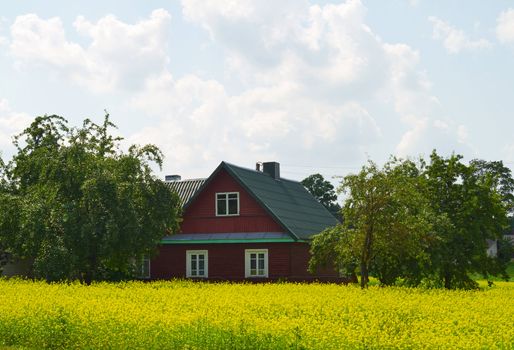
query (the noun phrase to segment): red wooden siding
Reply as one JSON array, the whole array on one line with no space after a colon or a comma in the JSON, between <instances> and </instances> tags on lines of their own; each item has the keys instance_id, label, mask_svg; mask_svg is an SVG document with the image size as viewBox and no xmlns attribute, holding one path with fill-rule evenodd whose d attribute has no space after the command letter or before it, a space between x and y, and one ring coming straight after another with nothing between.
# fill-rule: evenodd
<instances>
[{"instance_id":1,"label":"red wooden siding","mask_svg":"<svg viewBox=\"0 0 514 350\"><path fill-rule=\"evenodd\" d=\"M160 247L160 254L151 261L151 279L185 278L186 272L186 250L208 250L208 279L213 280L245 280L245 249L268 249L268 272L270 280L285 279L296 281L303 280L326 280L339 281L337 274L332 270L319 271L314 276L307 271L309 256L309 245L305 243L254 243L250 244L203 244L181 245L164 245ZM247 280L257 280L251 278Z\"/></svg>"},{"instance_id":2,"label":"red wooden siding","mask_svg":"<svg viewBox=\"0 0 514 350\"><path fill-rule=\"evenodd\" d=\"M246 232L284 232L284 230L260 205L250 194L248 194L223 168L200 194L184 213L181 228L181 233L223 233ZM240 215L236 216L217 217L215 211L215 194L218 192L239 192L240 210Z\"/></svg>"}]
</instances>

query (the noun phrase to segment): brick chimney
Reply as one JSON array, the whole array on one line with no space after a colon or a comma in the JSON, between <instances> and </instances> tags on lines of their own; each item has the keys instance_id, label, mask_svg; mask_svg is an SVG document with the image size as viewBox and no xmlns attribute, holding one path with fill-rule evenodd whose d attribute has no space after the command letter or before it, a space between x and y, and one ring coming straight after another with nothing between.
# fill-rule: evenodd
<instances>
[{"instance_id":1,"label":"brick chimney","mask_svg":"<svg viewBox=\"0 0 514 350\"><path fill-rule=\"evenodd\" d=\"M280 164L277 162L264 162L263 165L263 172L269 175L276 180L279 180L280 178Z\"/></svg>"},{"instance_id":2,"label":"brick chimney","mask_svg":"<svg viewBox=\"0 0 514 350\"><path fill-rule=\"evenodd\" d=\"M181 180L181 176L176 174L172 174L174 175L165 175L165 181L168 182L180 181Z\"/></svg>"}]
</instances>

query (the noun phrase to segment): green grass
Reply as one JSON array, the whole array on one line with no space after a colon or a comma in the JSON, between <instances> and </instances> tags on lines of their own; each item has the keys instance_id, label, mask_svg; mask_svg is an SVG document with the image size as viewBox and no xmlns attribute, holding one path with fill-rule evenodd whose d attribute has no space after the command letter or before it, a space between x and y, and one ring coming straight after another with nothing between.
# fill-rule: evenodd
<instances>
[{"instance_id":1,"label":"green grass","mask_svg":"<svg viewBox=\"0 0 514 350\"><path fill-rule=\"evenodd\" d=\"M506 270L507 273L509 277L510 278L506 281L514 282L514 261L511 261L508 266ZM484 277L481 274L477 273L473 273L469 276L473 279L477 281L485 281ZM504 281L506 280L499 276L490 276L487 280L494 282Z\"/></svg>"}]
</instances>

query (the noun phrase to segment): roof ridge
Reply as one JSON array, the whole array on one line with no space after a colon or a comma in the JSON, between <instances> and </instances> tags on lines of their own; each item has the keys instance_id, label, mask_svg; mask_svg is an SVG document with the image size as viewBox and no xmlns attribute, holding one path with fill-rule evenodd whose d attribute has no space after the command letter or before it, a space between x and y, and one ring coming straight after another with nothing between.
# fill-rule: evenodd
<instances>
[{"instance_id":1,"label":"roof ridge","mask_svg":"<svg viewBox=\"0 0 514 350\"><path fill-rule=\"evenodd\" d=\"M169 181L164 181L167 183L175 183L189 181L202 181L208 179L206 178L192 178L188 179L185 179Z\"/></svg>"},{"instance_id":2,"label":"roof ridge","mask_svg":"<svg viewBox=\"0 0 514 350\"><path fill-rule=\"evenodd\" d=\"M268 174L264 172L249 168L240 166L229 162L223 161L221 162L229 166L234 167L248 171L259 174L264 175L268 177L272 178L271 175ZM281 177L277 180L282 181L287 181L295 183L301 183L301 181L298 181Z\"/></svg>"}]
</instances>

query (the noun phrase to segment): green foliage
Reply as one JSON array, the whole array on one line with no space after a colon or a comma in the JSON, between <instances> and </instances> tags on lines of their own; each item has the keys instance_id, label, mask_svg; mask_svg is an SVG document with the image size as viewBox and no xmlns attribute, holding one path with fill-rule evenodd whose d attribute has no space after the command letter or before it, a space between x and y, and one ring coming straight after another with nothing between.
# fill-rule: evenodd
<instances>
[{"instance_id":1,"label":"green foliage","mask_svg":"<svg viewBox=\"0 0 514 350\"><path fill-rule=\"evenodd\" d=\"M475 272L480 273L485 277L501 274L507 266L498 259L486 255L487 239L495 240L500 238L508 224L507 214L510 203L509 195L500 193L500 173L484 165L491 163L480 161L474 161L467 165L461 162L462 156L458 155L453 155L448 158L441 157L435 151L431 154L430 163L425 168L423 173L427 180L428 190L427 194L433 209L438 213L446 216L449 220L450 225L442 227L436 227L435 233L438 239L428 249L432 263L431 268L432 277L442 282L445 288L477 288L476 282L470 278L469 274Z\"/></svg>"},{"instance_id":2,"label":"green foliage","mask_svg":"<svg viewBox=\"0 0 514 350\"><path fill-rule=\"evenodd\" d=\"M135 257L154 253L156 245L166 232L173 232L176 228L180 208L178 198L159 180L152 175L151 163L162 164L162 154L156 146L148 145L142 147L132 146L126 153L119 150L119 137L111 136L109 129L114 127L106 114L103 124L98 125L87 119L81 128L69 128L65 119L58 116L47 116L39 117L15 139L17 153L10 162L2 167L4 182L4 191L0 192L0 244L17 257L34 259L34 276L49 280L78 279L89 283L93 280L104 279L112 270L129 274Z\"/></svg>"},{"instance_id":3,"label":"green foliage","mask_svg":"<svg viewBox=\"0 0 514 350\"><path fill-rule=\"evenodd\" d=\"M358 266L361 274L361 287L367 287L370 271L374 272L383 284L390 285L399 277L415 279L419 279L420 265L427 260L424 248L433 237L431 236L432 224L435 220L428 202L422 194L423 185L417 167L413 162L392 159L381 170L371 161L357 175L349 175L344 178L339 189L347 195L342 211L345 220L342 224L327 230L315 237L311 245L313 257L310 266L311 271L330 261L334 261L337 265L349 270Z\"/></svg>"},{"instance_id":4,"label":"green foliage","mask_svg":"<svg viewBox=\"0 0 514 350\"><path fill-rule=\"evenodd\" d=\"M470 162L470 166L475 170L473 170L479 177L489 177L491 181L491 185L498 193L507 210L510 214L514 213L514 179L511 171L508 167L504 166L502 161L488 161L475 159Z\"/></svg>"},{"instance_id":5,"label":"green foliage","mask_svg":"<svg viewBox=\"0 0 514 350\"><path fill-rule=\"evenodd\" d=\"M375 275L382 284L390 285L401 279L403 284L441 286L448 289L465 288L476 288L477 284L470 276L477 272L487 279L491 276L502 276L507 279L506 269L512 253L512 247L508 242L501 240L503 232L509 227L508 213L512 211L514 182L509 169L505 168L501 162L488 162L474 159L469 165L463 164L461 155L453 155L447 158L441 157L434 151L431 155L429 164L422 160L417 163L392 158L381 170L372 161L357 174L345 176L339 190L347 195L342 211L345 222L316 236L312 243L313 257L310 264L311 271L330 262L349 270L359 267L362 287L367 286L369 273ZM487 256L487 240L499 240L498 257Z\"/></svg>"},{"instance_id":6,"label":"green foliage","mask_svg":"<svg viewBox=\"0 0 514 350\"><path fill-rule=\"evenodd\" d=\"M341 221L342 220L341 213L341 208L339 204L337 204L337 195L335 191L334 187L329 181L325 180L321 174L314 174L309 176L301 181L302 185L328 210L337 218Z\"/></svg>"}]
</instances>

